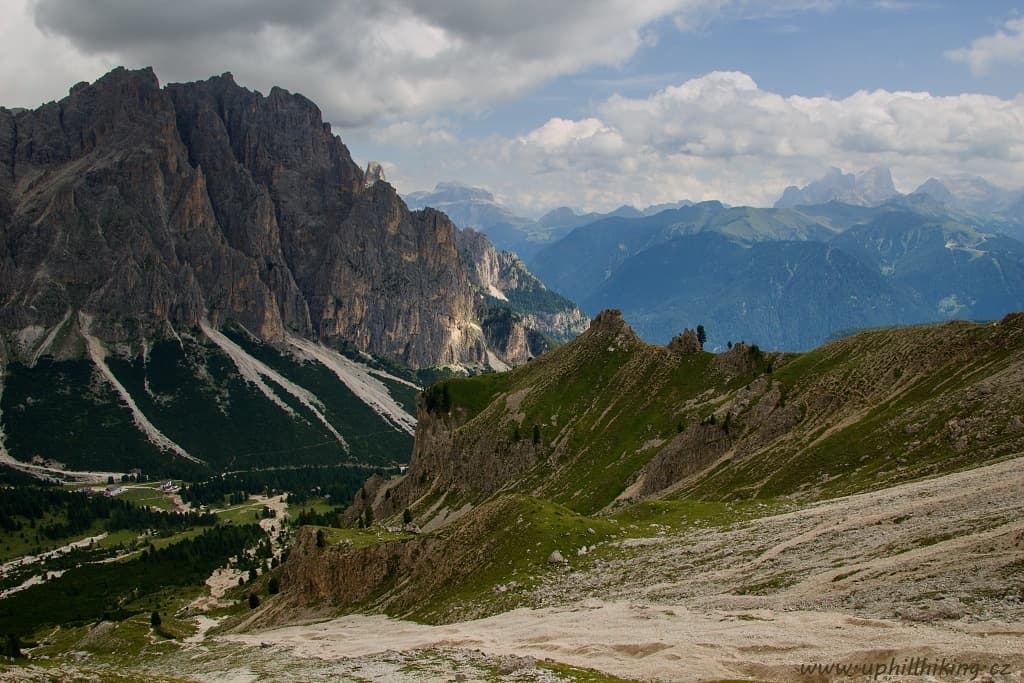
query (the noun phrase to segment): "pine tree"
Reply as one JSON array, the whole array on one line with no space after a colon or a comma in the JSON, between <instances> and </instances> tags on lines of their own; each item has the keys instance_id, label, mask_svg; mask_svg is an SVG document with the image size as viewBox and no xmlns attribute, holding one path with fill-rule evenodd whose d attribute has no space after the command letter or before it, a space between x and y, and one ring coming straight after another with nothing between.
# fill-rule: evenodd
<instances>
[{"instance_id":1,"label":"pine tree","mask_svg":"<svg viewBox=\"0 0 1024 683\"><path fill-rule=\"evenodd\" d=\"M250 609L254 609L260 606L260 601L258 597L254 592L249 594L248 602Z\"/></svg>"},{"instance_id":2,"label":"pine tree","mask_svg":"<svg viewBox=\"0 0 1024 683\"><path fill-rule=\"evenodd\" d=\"M158 611L154 610L151 615L150 619L150 623L153 628L159 628L162 623L162 619Z\"/></svg>"},{"instance_id":3,"label":"pine tree","mask_svg":"<svg viewBox=\"0 0 1024 683\"><path fill-rule=\"evenodd\" d=\"M21 649L21 643L19 637L15 634L7 634L2 650L2 655L13 658L19 658L23 656Z\"/></svg>"},{"instance_id":4,"label":"pine tree","mask_svg":"<svg viewBox=\"0 0 1024 683\"><path fill-rule=\"evenodd\" d=\"M703 325L699 324L696 329L697 338L702 348L705 343L707 338L705 329Z\"/></svg>"}]
</instances>

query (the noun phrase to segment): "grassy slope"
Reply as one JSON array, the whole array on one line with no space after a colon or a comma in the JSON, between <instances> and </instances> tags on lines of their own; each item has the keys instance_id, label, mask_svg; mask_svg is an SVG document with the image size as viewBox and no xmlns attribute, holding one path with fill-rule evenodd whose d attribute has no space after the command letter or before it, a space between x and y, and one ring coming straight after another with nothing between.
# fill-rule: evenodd
<instances>
[{"instance_id":1,"label":"grassy slope","mask_svg":"<svg viewBox=\"0 0 1024 683\"><path fill-rule=\"evenodd\" d=\"M388 608L410 618L431 622L443 622L467 613L493 613L518 606L520 590L534 586L541 572L549 569L548 558L555 549L568 558L578 548L606 540L615 532L616 526L609 521L585 517L555 503L523 495L515 494L499 497L476 511L463 522L458 522L440 534L446 541L446 564L456 568L455 573L442 583L432 586L429 593L422 593L420 580L406 585L404 592ZM509 592L497 592L494 587L511 582L517 583Z\"/></svg>"},{"instance_id":2,"label":"grassy slope","mask_svg":"<svg viewBox=\"0 0 1024 683\"><path fill-rule=\"evenodd\" d=\"M517 423L520 440L531 440L534 424L540 427L542 458L533 470L511 483L511 489L549 499L588 515L608 505L652 456L682 427L693 426L712 412L735 412L729 437L739 446L753 436L753 417L728 407L739 389L760 376L780 387L783 404L797 404L802 418L778 437L747 449L742 458L729 459L683 488L688 496L712 500L784 496L819 497L849 493L987 462L1020 450L1023 436L1011 427L1011 418L1024 412L1014 381L1024 363L1024 321L1015 317L1000 324L953 323L863 333L801 355L780 359L750 352L745 366L726 368L725 358L709 354L675 355L633 339L590 333L526 366L507 374L449 381L444 385L453 413L464 420L455 434L455 447L491 440L499 444L514 442ZM951 435L950 420L960 420L969 425L967 443ZM518 410L508 400L523 395Z\"/></svg>"},{"instance_id":3,"label":"grassy slope","mask_svg":"<svg viewBox=\"0 0 1024 683\"><path fill-rule=\"evenodd\" d=\"M955 323L862 333L802 355L775 372L774 379L782 383L787 399L808 404L805 422L752 457L729 461L683 490L683 494L713 499L787 495L828 497L884 487L923 476L946 473L1019 453L1024 443L1022 432L1010 426L1013 416L1024 414L1024 403L1017 389L1024 365L1024 327L1019 319L994 325ZM832 402L841 407L831 413L819 406ZM961 432L950 425L963 423Z\"/></svg>"},{"instance_id":4,"label":"grassy slope","mask_svg":"<svg viewBox=\"0 0 1024 683\"><path fill-rule=\"evenodd\" d=\"M520 442L532 442L536 425L540 436L538 465L512 485L512 489L554 501L582 514L590 514L610 504L625 488L629 480L656 452L660 444L676 435L679 426L696 423L712 410L714 405L697 400L704 392L721 395L753 380L767 366L764 358L752 359L749 369L735 373L725 372L713 362L714 355L706 353L679 355L645 344L630 333L619 335L617 330L599 331L591 330L579 339L509 373L449 381L430 390L436 394L446 390L452 411L465 421L456 434L456 445L494 443L496 452L514 446L517 427ZM517 410L509 408L509 398L522 396Z\"/></svg>"},{"instance_id":5,"label":"grassy slope","mask_svg":"<svg viewBox=\"0 0 1024 683\"><path fill-rule=\"evenodd\" d=\"M581 545L598 544L598 550L572 562L590 562L613 550L605 541L731 523L780 511L814 500L883 487L1001 459L1024 449L1024 395L1024 316L1012 316L998 324L958 323L866 332L795 357L766 356L745 348L728 356L670 354L614 330L589 334L523 367L504 374L453 380L429 388L425 403L433 406L431 419L455 429L451 447L441 457L445 464L470 459L463 472L486 466L472 457L500 460L511 452L517 423L520 442L531 442L533 424L541 426L540 462L488 500L461 519L416 540L443 539L446 562L460 569L442 578L414 575L408 581L386 587L363 608L436 622L501 611L522 604L518 591L496 592L495 586L514 581L527 588L550 568L545 559L553 548L571 554ZM727 456L653 499L603 511L661 448L654 441L674 439L680 426L691 429L714 411L722 430L722 417L732 411ZM762 393L745 403L736 399L758 384L781 394L776 412L796 406L797 421L766 439L764 423L755 419ZM474 498L463 488L453 487L426 495L413 511L419 514L443 496L456 499L453 509Z\"/></svg>"}]
</instances>

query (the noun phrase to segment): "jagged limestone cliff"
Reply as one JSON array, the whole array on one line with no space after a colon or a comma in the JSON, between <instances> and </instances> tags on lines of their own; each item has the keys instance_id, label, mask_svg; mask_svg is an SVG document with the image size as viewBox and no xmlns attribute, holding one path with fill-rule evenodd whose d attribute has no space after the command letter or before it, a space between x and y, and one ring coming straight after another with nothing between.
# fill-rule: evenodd
<instances>
[{"instance_id":1,"label":"jagged limestone cliff","mask_svg":"<svg viewBox=\"0 0 1024 683\"><path fill-rule=\"evenodd\" d=\"M586 315L573 303L546 288L513 252L498 251L487 236L480 232L468 228L458 231L457 242L476 293L476 314L482 323L487 343L505 363L512 365L522 364L558 344L571 340L585 330L589 321Z\"/></svg>"},{"instance_id":2,"label":"jagged limestone cliff","mask_svg":"<svg viewBox=\"0 0 1024 683\"><path fill-rule=\"evenodd\" d=\"M463 250L459 232L442 212L408 210L374 161L362 172L311 101L276 87L267 96L240 87L229 73L201 82L160 86L153 71L120 68L91 84L79 83L62 99L32 111L0 109L0 453L14 466L45 474L24 464L34 459L55 471L107 472L134 469L188 476L234 463L405 462L411 445L413 369L444 367L448 371L504 369L548 348L540 328L564 341L575 333L570 323L556 330L558 317L582 315L565 300L554 316L538 309L548 327L536 323L531 302L520 302L514 321L483 306L481 273L495 274L498 287L546 289L478 234L472 250ZM252 439L250 424L266 427L268 438Z\"/></svg>"},{"instance_id":3,"label":"jagged limestone cliff","mask_svg":"<svg viewBox=\"0 0 1024 683\"><path fill-rule=\"evenodd\" d=\"M276 87L266 96L238 86L229 73L203 82L160 86L152 71L117 69L93 84L78 84L65 99L17 114L0 108L0 287L7 295L0 304L0 327L16 336L14 353L23 358L36 356L47 335L73 311L92 316L92 333L104 342L138 343L207 321L215 328L234 320L264 340L279 343L288 333L330 342L343 339L361 349L414 367L486 361L484 334L474 323L474 294L456 243L456 230L443 214L433 211L410 212L387 182L364 183L364 175L311 101Z\"/></svg>"}]
</instances>

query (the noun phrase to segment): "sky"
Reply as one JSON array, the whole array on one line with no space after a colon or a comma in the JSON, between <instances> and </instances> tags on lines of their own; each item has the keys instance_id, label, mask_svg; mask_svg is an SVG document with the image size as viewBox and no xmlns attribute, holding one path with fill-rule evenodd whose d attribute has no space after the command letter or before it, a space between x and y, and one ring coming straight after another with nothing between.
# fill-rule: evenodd
<instances>
[{"instance_id":1,"label":"sky","mask_svg":"<svg viewBox=\"0 0 1024 683\"><path fill-rule=\"evenodd\" d=\"M732 204L771 205L788 184L805 185L834 165L854 172L878 165L891 167L898 189L909 192L929 177L974 173L1004 187L1024 187L1024 18L1014 2L973 0L349 0L0 0L0 105L28 107L63 97L72 83L94 80L116 66L153 67L162 82L198 80L230 70L239 84L266 93L275 85L303 94L317 103L360 165L377 159L400 193L431 189L440 180L485 187L516 212L535 216L558 205L596 211L673 201L718 199Z\"/></svg>"}]
</instances>

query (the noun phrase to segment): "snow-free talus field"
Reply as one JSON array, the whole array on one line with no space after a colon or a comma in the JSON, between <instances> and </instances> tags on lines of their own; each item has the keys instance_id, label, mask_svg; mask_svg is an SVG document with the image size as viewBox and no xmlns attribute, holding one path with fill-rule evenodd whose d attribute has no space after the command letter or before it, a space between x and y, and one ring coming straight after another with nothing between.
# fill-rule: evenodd
<instances>
[{"instance_id":1,"label":"snow-free talus field","mask_svg":"<svg viewBox=\"0 0 1024 683\"><path fill-rule=\"evenodd\" d=\"M821 503L790 512L720 527L623 541L611 558L586 564L567 548L568 566L548 571L548 576L528 598L537 608L521 608L484 619L434 626L364 614L225 637L257 648L262 642L286 648L293 657L327 659L369 657L383 652L462 648L498 655L527 655L596 668L614 675L650 680L692 681L753 676L767 681L799 678L799 665L840 663L865 664L916 657L1003 666L1016 673L1024 669L1024 459L1016 458L985 467Z\"/></svg>"}]
</instances>

